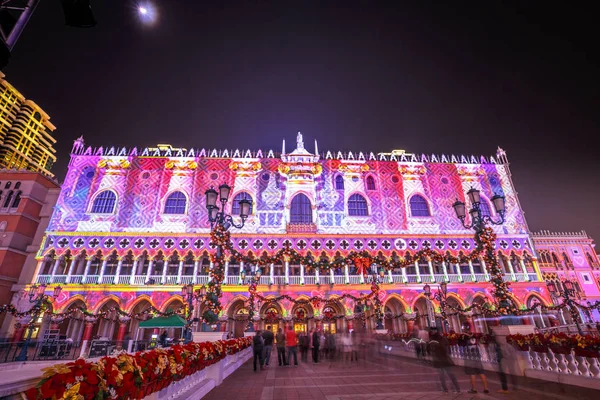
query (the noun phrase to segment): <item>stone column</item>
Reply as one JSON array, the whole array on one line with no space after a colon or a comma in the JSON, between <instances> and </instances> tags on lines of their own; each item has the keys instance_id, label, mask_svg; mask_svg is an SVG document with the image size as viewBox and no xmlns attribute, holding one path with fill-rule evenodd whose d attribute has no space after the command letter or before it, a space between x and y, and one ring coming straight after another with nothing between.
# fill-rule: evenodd
<instances>
[{"instance_id":1,"label":"stone column","mask_svg":"<svg viewBox=\"0 0 600 400\"><path fill-rule=\"evenodd\" d=\"M193 283L196 284L197 282L198 271L200 260L197 258L194 259L193 279ZM224 282L226 283L227 277L227 263L226 265Z\"/></svg>"},{"instance_id":2,"label":"stone column","mask_svg":"<svg viewBox=\"0 0 600 400\"><path fill-rule=\"evenodd\" d=\"M526 267L526 266L523 259L521 257L519 260L521 268L523 272L524 276L524 280L525 282L529 282L530 281Z\"/></svg>"},{"instance_id":3,"label":"stone column","mask_svg":"<svg viewBox=\"0 0 600 400\"><path fill-rule=\"evenodd\" d=\"M285 263L285 284L288 285L289 283L289 261L286 260Z\"/></svg>"},{"instance_id":4,"label":"stone column","mask_svg":"<svg viewBox=\"0 0 600 400\"><path fill-rule=\"evenodd\" d=\"M320 274L320 270L319 268L315 268L315 284L319 284Z\"/></svg>"},{"instance_id":5,"label":"stone column","mask_svg":"<svg viewBox=\"0 0 600 400\"><path fill-rule=\"evenodd\" d=\"M169 258L166 258L164 259L163 268L161 282L163 284L167 283L166 282L167 273L169 264L168 259Z\"/></svg>"},{"instance_id":6,"label":"stone column","mask_svg":"<svg viewBox=\"0 0 600 400\"><path fill-rule=\"evenodd\" d=\"M86 319L85 325L83 333L82 340L91 340L92 336L93 328L95 321L91 321Z\"/></svg>"},{"instance_id":7,"label":"stone column","mask_svg":"<svg viewBox=\"0 0 600 400\"><path fill-rule=\"evenodd\" d=\"M102 263L99 278L98 283L101 284L102 284L103 279L108 259L105 257L102 258Z\"/></svg>"},{"instance_id":8,"label":"stone column","mask_svg":"<svg viewBox=\"0 0 600 400\"><path fill-rule=\"evenodd\" d=\"M134 258L133 261L132 268L130 276L130 285L134 285L135 281L135 277L137 273L138 258Z\"/></svg>"},{"instance_id":9,"label":"stone column","mask_svg":"<svg viewBox=\"0 0 600 400\"><path fill-rule=\"evenodd\" d=\"M151 258L149 261L147 273L146 281L149 281L151 278L153 267L154 260Z\"/></svg>"},{"instance_id":10,"label":"stone column","mask_svg":"<svg viewBox=\"0 0 600 400\"><path fill-rule=\"evenodd\" d=\"M430 275L433 283L435 283L436 282L435 277L434 270L433 272L433 267L431 259L428 259L428 266Z\"/></svg>"},{"instance_id":11,"label":"stone column","mask_svg":"<svg viewBox=\"0 0 600 400\"><path fill-rule=\"evenodd\" d=\"M449 280L447 269L447 266L444 260L442 263L442 267L445 281L448 282Z\"/></svg>"},{"instance_id":12,"label":"stone column","mask_svg":"<svg viewBox=\"0 0 600 400\"><path fill-rule=\"evenodd\" d=\"M180 284L181 282L182 275L183 271L184 264L184 260L180 259L179 265L178 267L177 284Z\"/></svg>"},{"instance_id":13,"label":"stone column","mask_svg":"<svg viewBox=\"0 0 600 400\"><path fill-rule=\"evenodd\" d=\"M345 283L348 284L349 284L349 269L347 264L344 265L344 269Z\"/></svg>"},{"instance_id":14,"label":"stone column","mask_svg":"<svg viewBox=\"0 0 600 400\"><path fill-rule=\"evenodd\" d=\"M114 279L114 284L118 284L123 261L122 257L119 257L116 271Z\"/></svg>"},{"instance_id":15,"label":"stone column","mask_svg":"<svg viewBox=\"0 0 600 400\"><path fill-rule=\"evenodd\" d=\"M414 262L416 277L417 283L421 283L422 282L420 272L418 261L418 260Z\"/></svg>"},{"instance_id":16,"label":"stone column","mask_svg":"<svg viewBox=\"0 0 600 400\"><path fill-rule=\"evenodd\" d=\"M462 272L461 271L460 264L458 263L455 264L455 269L458 276L458 280L459 282L463 282Z\"/></svg>"},{"instance_id":17,"label":"stone column","mask_svg":"<svg viewBox=\"0 0 600 400\"><path fill-rule=\"evenodd\" d=\"M473 283L477 281L475 275L474 268L471 260L469 260L468 265L469 265L469 269Z\"/></svg>"},{"instance_id":18,"label":"stone column","mask_svg":"<svg viewBox=\"0 0 600 400\"><path fill-rule=\"evenodd\" d=\"M402 267L401 270L402 275L402 279L403 283L408 283L407 272L406 273L406 268Z\"/></svg>"},{"instance_id":19,"label":"stone column","mask_svg":"<svg viewBox=\"0 0 600 400\"><path fill-rule=\"evenodd\" d=\"M54 278L56 274L58 268L60 264L61 258L62 257L57 257L53 266L51 273L50 283L52 283L54 282Z\"/></svg>"},{"instance_id":20,"label":"stone column","mask_svg":"<svg viewBox=\"0 0 600 400\"><path fill-rule=\"evenodd\" d=\"M71 277L77 265L77 261L78 261L76 257L74 257L71 261L69 269L67 275L65 283L70 283Z\"/></svg>"},{"instance_id":21,"label":"stone column","mask_svg":"<svg viewBox=\"0 0 600 400\"><path fill-rule=\"evenodd\" d=\"M483 272L485 275L485 280L488 281L490 280L490 278L485 261L483 257L481 257L479 258L482 268Z\"/></svg>"},{"instance_id":22,"label":"stone column","mask_svg":"<svg viewBox=\"0 0 600 400\"><path fill-rule=\"evenodd\" d=\"M83 275L82 279L82 283L86 283L88 274L91 267L91 263L92 263L94 257L92 256L90 257L86 257L86 261L87 260Z\"/></svg>"}]
</instances>

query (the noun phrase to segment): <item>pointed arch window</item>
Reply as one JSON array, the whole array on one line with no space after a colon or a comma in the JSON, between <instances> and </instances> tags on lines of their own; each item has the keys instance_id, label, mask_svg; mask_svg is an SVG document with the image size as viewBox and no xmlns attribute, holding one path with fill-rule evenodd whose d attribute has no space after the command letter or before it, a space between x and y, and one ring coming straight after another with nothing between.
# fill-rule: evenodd
<instances>
[{"instance_id":1,"label":"pointed arch window","mask_svg":"<svg viewBox=\"0 0 600 400\"><path fill-rule=\"evenodd\" d=\"M312 215L312 205L309 199L305 194L299 193L293 198L291 202L290 215L290 224L310 224L313 222Z\"/></svg>"},{"instance_id":2,"label":"pointed arch window","mask_svg":"<svg viewBox=\"0 0 600 400\"><path fill-rule=\"evenodd\" d=\"M253 206L253 200L251 196L251 195L246 192L239 192L234 198L232 205L232 212L231 214L235 216L239 216L240 212L240 201L242 200L246 200L250 201L251 205L250 206L250 214L252 214Z\"/></svg>"},{"instance_id":3,"label":"pointed arch window","mask_svg":"<svg viewBox=\"0 0 600 400\"><path fill-rule=\"evenodd\" d=\"M170 194L167 198L165 204L164 214L185 214L186 209L187 201L185 194L180 191L177 191Z\"/></svg>"},{"instance_id":4,"label":"pointed arch window","mask_svg":"<svg viewBox=\"0 0 600 400\"><path fill-rule=\"evenodd\" d=\"M91 212L94 213L105 214L109 214L114 212L116 201L116 194L110 190L106 190L99 193L94 200Z\"/></svg>"},{"instance_id":5,"label":"pointed arch window","mask_svg":"<svg viewBox=\"0 0 600 400\"><path fill-rule=\"evenodd\" d=\"M358 194L353 194L348 201L348 214L351 216L368 216L368 207L366 199L362 195Z\"/></svg>"},{"instance_id":6,"label":"pointed arch window","mask_svg":"<svg viewBox=\"0 0 600 400\"><path fill-rule=\"evenodd\" d=\"M415 195L410 199L410 203L411 215L414 217L426 217L431 216L429 209L428 204L424 197L420 195Z\"/></svg>"},{"instance_id":7,"label":"pointed arch window","mask_svg":"<svg viewBox=\"0 0 600 400\"><path fill-rule=\"evenodd\" d=\"M376 187L374 178L372 176L368 176L366 180L367 191L368 190L376 190Z\"/></svg>"},{"instance_id":8,"label":"pointed arch window","mask_svg":"<svg viewBox=\"0 0 600 400\"><path fill-rule=\"evenodd\" d=\"M11 207L13 208L17 208L19 206L21 199L21 191L17 191L15 196Z\"/></svg>"},{"instance_id":9,"label":"pointed arch window","mask_svg":"<svg viewBox=\"0 0 600 400\"><path fill-rule=\"evenodd\" d=\"M8 192L5 200L3 206L5 208L9 207L11 203L14 193L12 190Z\"/></svg>"},{"instance_id":10,"label":"pointed arch window","mask_svg":"<svg viewBox=\"0 0 600 400\"><path fill-rule=\"evenodd\" d=\"M337 175L335 178L335 186L336 190L344 190L344 181L342 176L341 175Z\"/></svg>"}]
</instances>

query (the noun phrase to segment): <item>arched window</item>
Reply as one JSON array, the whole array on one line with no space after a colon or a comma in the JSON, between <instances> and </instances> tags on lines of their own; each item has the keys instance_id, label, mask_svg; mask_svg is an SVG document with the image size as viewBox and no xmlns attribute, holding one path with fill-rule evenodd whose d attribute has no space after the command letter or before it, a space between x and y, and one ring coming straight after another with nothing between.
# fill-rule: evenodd
<instances>
[{"instance_id":1,"label":"arched window","mask_svg":"<svg viewBox=\"0 0 600 400\"><path fill-rule=\"evenodd\" d=\"M14 200L11 207L13 208L17 208L19 206L21 199L21 191L18 191L15 196Z\"/></svg>"},{"instance_id":2,"label":"arched window","mask_svg":"<svg viewBox=\"0 0 600 400\"><path fill-rule=\"evenodd\" d=\"M375 181L373 177L372 176L368 176L366 180L367 191L368 190L376 190Z\"/></svg>"},{"instance_id":3,"label":"arched window","mask_svg":"<svg viewBox=\"0 0 600 400\"><path fill-rule=\"evenodd\" d=\"M342 176L341 175L337 175L335 178L335 186L336 190L344 190L344 181Z\"/></svg>"},{"instance_id":4,"label":"arched window","mask_svg":"<svg viewBox=\"0 0 600 400\"><path fill-rule=\"evenodd\" d=\"M348 214L351 216L368 216L368 208L367 203L365 199L362 195L358 194L353 194L348 201Z\"/></svg>"},{"instance_id":5,"label":"arched window","mask_svg":"<svg viewBox=\"0 0 600 400\"><path fill-rule=\"evenodd\" d=\"M480 204L480 209L482 217L485 216L491 217L492 216L491 211L489 205L486 200L485 201L482 197Z\"/></svg>"},{"instance_id":6,"label":"arched window","mask_svg":"<svg viewBox=\"0 0 600 400\"><path fill-rule=\"evenodd\" d=\"M565 252L562 253L563 260L564 258L565 263L569 263L571 262L569 258Z\"/></svg>"},{"instance_id":7,"label":"arched window","mask_svg":"<svg viewBox=\"0 0 600 400\"><path fill-rule=\"evenodd\" d=\"M235 197L232 204L232 215L237 216L240 214L240 201L242 200L246 200L250 201L251 204L250 209L250 213L252 214L253 207L252 206L252 198L249 193L243 192L239 192Z\"/></svg>"},{"instance_id":8,"label":"arched window","mask_svg":"<svg viewBox=\"0 0 600 400\"><path fill-rule=\"evenodd\" d=\"M98 194L94 200L91 212L93 213L108 214L113 213L115 208L116 200L116 195L113 191L109 190L105 190Z\"/></svg>"},{"instance_id":9,"label":"arched window","mask_svg":"<svg viewBox=\"0 0 600 400\"><path fill-rule=\"evenodd\" d=\"M21 184L21 182L16 182L14 189L15 189L15 190L20 188Z\"/></svg>"},{"instance_id":10,"label":"arched window","mask_svg":"<svg viewBox=\"0 0 600 400\"><path fill-rule=\"evenodd\" d=\"M11 187L12 183L13 182L10 181L6 182L5 187L5 189L9 189Z\"/></svg>"},{"instance_id":11,"label":"arched window","mask_svg":"<svg viewBox=\"0 0 600 400\"><path fill-rule=\"evenodd\" d=\"M310 201L306 195L299 193L293 198L291 202L290 217L290 224L309 224L313 222L312 217L312 205Z\"/></svg>"},{"instance_id":12,"label":"arched window","mask_svg":"<svg viewBox=\"0 0 600 400\"><path fill-rule=\"evenodd\" d=\"M425 217L430 216L430 213L427 201L423 197L419 195L415 195L410 199L410 203L411 215L414 217Z\"/></svg>"},{"instance_id":13,"label":"arched window","mask_svg":"<svg viewBox=\"0 0 600 400\"><path fill-rule=\"evenodd\" d=\"M13 196L13 192L12 190L8 192L4 203L3 206L5 208L9 207L11 203Z\"/></svg>"},{"instance_id":14,"label":"arched window","mask_svg":"<svg viewBox=\"0 0 600 400\"><path fill-rule=\"evenodd\" d=\"M593 258L589 252L586 252L586 256L588 260L589 265L592 266L595 264L594 258Z\"/></svg>"},{"instance_id":15,"label":"arched window","mask_svg":"<svg viewBox=\"0 0 600 400\"><path fill-rule=\"evenodd\" d=\"M170 194L167 198L165 203L164 214L185 214L186 208L187 199L184 193L180 192L181 191L177 191Z\"/></svg>"},{"instance_id":16,"label":"arched window","mask_svg":"<svg viewBox=\"0 0 600 400\"><path fill-rule=\"evenodd\" d=\"M552 253L552 258L554 263L558 264L559 262L558 258L556 254L557 253Z\"/></svg>"}]
</instances>

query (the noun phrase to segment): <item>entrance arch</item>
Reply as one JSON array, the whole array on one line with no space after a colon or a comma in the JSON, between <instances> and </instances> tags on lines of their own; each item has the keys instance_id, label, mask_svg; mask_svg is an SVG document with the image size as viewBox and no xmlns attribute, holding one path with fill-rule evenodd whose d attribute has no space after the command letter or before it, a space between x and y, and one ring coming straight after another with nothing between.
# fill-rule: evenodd
<instances>
[{"instance_id":1,"label":"entrance arch","mask_svg":"<svg viewBox=\"0 0 600 400\"><path fill-rule=\"evenodd\" d=\"M405 313L406 309L406 305L399 298L394 295L391 295L384 304L385 308L385 313L384 324L385 329L394 333L398 333L407 332L407 328L406 321L400 318L396 318L396 317Z\"/></svg>"},{"instance_id":2,"label":"entrance arch","mask_svg":"<svg viewBox=\"0 0 600 400\"><path fill-rule=\"evenodd\" d=\"M245 305L245 301L239 297L238 299L232 302L228 310L227 314L230 319L228 329L229 327L229 332L233 332L233 337L243 337L248 324L249 313Z\"/></svg>"}]
</instances>

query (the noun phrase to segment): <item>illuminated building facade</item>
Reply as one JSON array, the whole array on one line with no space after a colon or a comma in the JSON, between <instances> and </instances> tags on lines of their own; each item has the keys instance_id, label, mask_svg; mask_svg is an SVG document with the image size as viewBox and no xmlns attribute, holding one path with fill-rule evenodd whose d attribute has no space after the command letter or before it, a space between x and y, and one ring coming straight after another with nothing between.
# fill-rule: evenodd
<instances>
[{"instance_id":1,"label":"illuminated building facade","mask_svg":"<svg viewBox=\"0 0 600 400\"><path fill-rule=\"evenodd\" d=\"M316 140L313 153L305 147L302 135L298 134L294 150L288 154L284 144L281 152L173 148L169 145L140 149L86 147L82 137L75 142L62 191L38 257L34 283L60 284L64 289L54 304L55 312L65 312L75 307L85 307L94 314L117 307L133 315L151 306L163 311L182 308L181 287L185 284L206 285L211 264L210 228L205 205L205 191L224 182L233 187L227 211L235 215L241 199L252 200L252 213L241 230L231 229L233 247L244 254L271 255L288 246L303 254L331 261L355 251L364 251L386 258L404 257L426 247L443 254L469 254L474 248L473 232L462 227L451 205L471 187L481 189L483 214L497 217L489 199L496 193L506 196L506 223L495 228L497 256L512 290L511 297L517 308L535 301L552 304L541 277L530 235L512 183L506 155L500 148L494 156L415 155L399 151L388 153L366 153L318 152ZM415 322L422 327L430 324L423 287L428 282L436 291L438 283L449 282L449 304L463 307L492 300L487 271L481 260L455 266L422 258L406 269L384 273L380 296L386 312L385 327L397 332L409 330ZM288 294L293 300L318 296L333 299L345 293L356 295L369 292L370 273L377 272L377 265L368 266L365 277L355 264L331 269L327 274L282 260L263 268L258 291L267 297ZM295 324L296 329L309 329L319 323L325 330L373 329L375 320L356 321L370 313L348 298L319 305L299 305L286 299L274 304L258 305L257 325L270 328L287 322ZM226 264L219 329L241 334L246 327L244 302L248 297L247 283L242 283L242 270L249 276L256 268L229 258ZM88 320L81 318L62 321L60 329L75 340L96 335L121 339L127 330L134 337L138 319ZM486 329L481 321L468 315L450 317L450 327L458 331L466 322L478 330ZM439 313L439 305L434 299L433 309ZM414 323L405 319L419 315Z\"/></svg>"},{"instance_id":2,"label":"illuminated building facade","mask_svg":"<svg viewBox=\"0 0 600 400\"><path fill-rule=\"evenodd\" d=\"M19 170L24 169L41 173L50 177L54 176L50 171L56 159L54 145L57 141L52 137L52 133L56 128L50 121L50 117L34 102L26 98L4 78L4 74L0 73L0 168Z\"/></svg>"},{"instance_id":3,"label":"illuminated building facade","mask_svg":"<svg viewBox=\"0 0 600 400\"><path fill-rule=\"evenodd\" d=\"M532 233L532 238L537 252L539 264L543 279L547 282L554 282L557 287L561 288L563 280L567 279L573 282L577 299L581 303L585 305L588 301L592 303L600 299L600 265L593 240L585 231L577 232L561 232L541 231ZM596 310L593 315L582 312L582 321L591 322L590 317L595 321L600 321L600 316ZM567 312L561 315L562 323L571 322Z\"/></svg>"}]
</instances>

